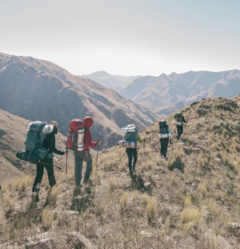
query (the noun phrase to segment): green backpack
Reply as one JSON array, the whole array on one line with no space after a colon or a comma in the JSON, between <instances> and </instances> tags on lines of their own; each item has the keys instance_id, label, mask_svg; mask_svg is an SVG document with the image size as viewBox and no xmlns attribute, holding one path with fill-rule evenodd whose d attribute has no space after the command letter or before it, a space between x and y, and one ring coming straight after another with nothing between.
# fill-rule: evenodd
<instances>
[{"instance_id":1,"label":"green backpack","mask_svg":"<svg viewBox=\"0 0 240 249\"><path fill-rule=\"evenodd\" d=\"M38 121L30 123L29 128L29 129L25 143L26 149L25 151L23 150L18 151L16 155L19 159L35 164L42 160L46 158L50 158L49 159L53 158L53 154L49 153L47 149L42 147L43 145L44 140L46 139L47 135L53 131L53 126L41 121Z\"/></svg>"},{"instance_id":2,"label":"green backpack","mask_svg":"<svg viewBox=\"0 0 240 249\"><path fill-rule=\"evenodd\" d=\"M135 143L135 147L137 147L138 133L137 129L135 127L135 132L128 132L125 134L124 139L129 142L133 142Z\"/></svg>"},{"instance_id":3,"label":"green backpack","mask_svg":"<svg viewBox=\"0 0 240 249\"><path fill-rule=\"evenodd\" d=\"M183 121L183 117L181 113L177 112L179 113L176 113L174 117L177 122L182 122Z\"/></svg>"}]
</instances>

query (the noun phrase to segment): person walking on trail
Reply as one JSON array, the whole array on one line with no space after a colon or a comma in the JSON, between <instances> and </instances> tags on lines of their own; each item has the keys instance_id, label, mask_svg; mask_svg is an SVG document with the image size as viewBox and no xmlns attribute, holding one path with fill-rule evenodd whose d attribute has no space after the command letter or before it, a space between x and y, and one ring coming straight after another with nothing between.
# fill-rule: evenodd
<instances>
[{"instance_id":1,"label":"person walking on trail","mask_svg":"<svg viewBox=\"0 0 240 249\"><path fill-rule=\"evenodd\" d=\"M133 173L136 172L135 165L136 167L137 159L137 142L141 143L145 142L145 138L141 138L139 134L138 133L137 129L135 127L135 132L127 132L125 135L125 140L129 142L133 142L135 143L135 147L133 148L126 148L126 152L128 157L128 163L130 175L132 178ZM133 164L132 162L133 159Z\"/></svg>"},{"instance_id":2,"label":"person walking on trail","mask_svg":"<svg viewBox=\"0 0 240 249\"><path fill-rule=\"evenodd\" d=\"M178 133L176 137L179 141L181 134L182 136L183 130L183 122L186 123L187 123L187 122L181 112L177 112L179 113L176 113L174 117L176 122L177 131Z\"/></svg>"},{"instance_id":3,"label":"person walking on trail","mask_svg":"<svg viewBox=\"0 0 240 249\"><path fill-rule=\"evenodd\" d=\"M101 144L99 139L96 143L92 141L92 136L90 131L90 127L91 127L93 123L93 119L90 117L85 117L82 123L83 123L84 129L84 147L82 151L78 151L77 149L74 150L75 160L75 174L76 186L82 186L81 182L82 178L82 172L83 160L87 163L85 175L84 179L84 183L90 183L93 181L90 179L90 175L92 171L92 158L89 147L96 147Z\"/></svg>"},{"instance_id":4,"label":"person walking on trail","mask_svg":"<svg viewBox=\"0 0 240 249\"><path fill-rule=\"evenodd\" d=\"M35 180L33 185L32 192L35 193L33 192L37 193L38 191L38 189L36 188L39 183L41 183L43 177L44 169L44 167L47 171L49 182L49 184L52 188L56 183L56 182L54 174L54 170L53 159L47 158L45 159L44 159L38 163L37 164L37 172ZM55 136L58 132L58 123L55 121L51 121L49 124L54 126L53 131L47 135L43 143L43 145L42 147L47 149L49 152L50 153L54 153L60 155L64 155L65 153L66 152L56 149L55 144Z\"/></svg>"},{"instance_id":5,"label":"person walking on trail","mask_svg":"<svg viewBox=\"0 0 240 249\"><path fill-rule=\"evenodd\" d=\"M163 120L159 122L159 131L158 131L160 139L160 143L161 147L160 150L161 156L165 157L166 159L168 146L169 140L170 135L171 137L171 132L169 127L166 121L164 120Z\"/></svg>"}]
</instances>

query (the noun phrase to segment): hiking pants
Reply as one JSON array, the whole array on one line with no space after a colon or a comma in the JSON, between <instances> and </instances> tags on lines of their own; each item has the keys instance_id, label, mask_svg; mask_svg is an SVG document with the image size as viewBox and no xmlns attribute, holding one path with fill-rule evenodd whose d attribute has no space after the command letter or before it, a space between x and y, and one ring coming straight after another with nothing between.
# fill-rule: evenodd
<instances>
[{"instance_id":1,"label":"hiking pants","mask_svg":"<svg viewBox=\"0 0 240 249\"><path fill-rule=\"evenodd\" d=\"M79 186L82 178L82 171L83 161L85 161L87 163L85 175L84 179L86 180L89 179L92 169L92 158L90 152L78 152L76 153L75 154L75 175L76 185Z\"/></svg>"},{"instance_id":2,"label":"hiking pants","mask_svg":"<svg viewBox=\"0 0 240 249\"><path fill-rule=\"evenodd\" d=\"M179 139L183 132L183 125L179 126L177 126L177 132L178 130L177 139Z\"/></svg>"},{"instance_id":3,"label":"hiking pants","mask_svg":"<svg viewBox=\"0 0 240 249\"><path fill-rule=\"evenodd\" d=\"M135 166L137 161L137 149L128 148L127 147L126 152L128 156L129 161L128 163L130 174L132 173L132 170L135 170ZM133 164L133 168L132 165L132 158L134 159Z\"/></svg>"},{"instance_id":4,"label":"hiking pants","mask_svg":"<svg viewBox=\"0 0 240 249\"><path fill-rule=\"evenodd\" d=\"M36 165L37 167L37 172L35 180L33 186L32 190L33 192L37 191L36 186L40 183L41 183L43 177L44 169L44 167L47 171L49 182L49 184L52 188L56 183L56 182L54 174L54 168L53 161L52 159L48 159L41 162Z\"/></svg>"},{"instance_id":5,"label":"hiking pants","mask_svg":"<svg viewBox=\"0 0 240 249\"><path fill-rule=\"evenodd\" d=\"M161 138L160 140L161 148L160 153L161 151L161 156L162 156L166 157L167 153L168 146L169 140L169 138Z\"/></svg>"}]
</instances>

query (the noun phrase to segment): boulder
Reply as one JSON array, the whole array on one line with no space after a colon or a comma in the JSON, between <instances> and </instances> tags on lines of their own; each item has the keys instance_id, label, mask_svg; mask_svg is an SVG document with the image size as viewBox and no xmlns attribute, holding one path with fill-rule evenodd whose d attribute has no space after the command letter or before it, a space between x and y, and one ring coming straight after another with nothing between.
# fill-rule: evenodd
<instances>
[{"instance_id":1,"label":"boulder","mask_svg":"<svg viewBox=\"0 0 240 249\"><path fill-rule=\"evenodd\" d=\"M240 230L240 223L228 222L228 225L232 228L238 230Z\"/></svg>"},{"instance_id":2,"label":"boulder","mask_svg":"<svg viewBox=\"0 0 240 249\"><path fill-rule=\"evenodd\" d=\"M229 128L229 123L223 123L221 124L224 128L228 129L226 128Z\"/></svg>"},{"instance_id":3,"label":"boulder","mask_svg":"<svg viewBox=\"0 0 240 249\"><path fill-rule=\"evenodd\" d=\"M218 125L213 125L211 128L211 130L216 130L220 128L220 126Z\"/></svg>"},{"instance_id":4,"label":"boulder","mask_svg":"<svg viewBox=\"0 0 240 249\"><path fill-rule=\"evenodd\" d=\"M53 238L46 238L48 239L43 239L35 242L31 242L26 245L25 244L25 249L53 249L54 247L54 242Z\"/></svg>"},{"instance_id":5,"label":"boulder","mask_svg":"<svg viewBox=\"0 0 240 249\"><path fill-rule=\"evenodd\" d=\"M163 171L165 169L163 167L157 166L153 166L154 170L159 171Z\"/></svg>"},{"instance_id":6,"label":"boulder","mask_svg":"<svg viewBox=\"0 0 240 249\"><path fill-rule=\"evenodd\" d=\"M208 112L204 109L198 109L197 112L200 117L206 115L207 113Z\"/></svg>"},{"instance_id":7,"label":"boulder","mask_svg":"<svg viewBox=\"0 0 240 249\"><path fill-rule=\"evenodd\" d=\"M196 149L199 149L204 152L206 151L205 147L199 145L195 146L198 148Z\"/></svg>"},{"instance_id":8,"label":"boulder","mask_svg":"<svg viewBox=\"0 0 240 249\"><path fill-rule=\"evenodd\" d=\"M197 145L197 148L190 148L186 146L183 147L184 152L187 154L196 153L200 153L201 151L206 152L206 150L203 146Z\"/></svg>"},{"instance_id":9,"label":"boulder","mask_svg":"<svg viewBox=\"0 0 240 249\"><path fill-rule=\"evenodd\" d=\"M69 232L65 234L68 236L67 240L68 248L83 249L96 249L96 247L92 245L92 243L86 238L81 234L79 232L73 231L74 232Z\"/></svg>"},{"instance_id":10,"label":"boulder","mask_svg":"<svg viewBox=\"0 0 240 249\"><path fill-rule=\"evenodd\" d=\"M214 161L218 163L221 163L223 161L219 158L214 158Z\"/></svg>"}]
</instances>

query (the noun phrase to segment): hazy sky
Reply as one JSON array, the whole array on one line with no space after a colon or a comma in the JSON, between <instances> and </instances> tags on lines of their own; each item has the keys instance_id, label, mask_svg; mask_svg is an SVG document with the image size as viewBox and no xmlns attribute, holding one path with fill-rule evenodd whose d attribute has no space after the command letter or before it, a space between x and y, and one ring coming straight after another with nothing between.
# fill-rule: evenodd
<instances>
[{"instance_id":1,"label":"hazy sky","mask_svg":"<svg viewBox=\"0 0 240 249\"><path fill-rule=\"evenodd\" d=\"M101 70L105 70L111 74L130 75L158 75L162 73L181 72L202 70L219 71L233 69L240 69L240 0L0 0L0 52L16 55L30 56L51 61L66 69L74 74L86 74Z\"/></svg>"}]
</instances>

